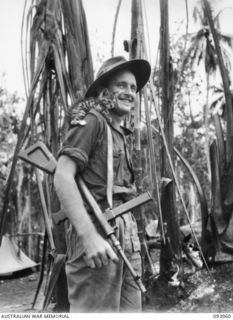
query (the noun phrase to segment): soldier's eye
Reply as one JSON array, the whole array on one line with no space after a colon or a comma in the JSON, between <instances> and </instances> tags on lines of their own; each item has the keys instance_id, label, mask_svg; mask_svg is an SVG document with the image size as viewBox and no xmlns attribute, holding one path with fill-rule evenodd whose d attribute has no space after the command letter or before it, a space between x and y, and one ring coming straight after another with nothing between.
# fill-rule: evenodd
<instances>
[{"instance_id":1,"label":"soldier's eye","mask_svg":"<svg viewBox=\"0 0 233 320\"><path fill-rule=\"evenodd\" d=\"M125 84L123 83L119 83L118 86L119 88L124 89L125 88Z\"/></svg>"},{"instance_id":2,"label":"soldier's eye","mask_svg":"<svg viewBox=\"0 0 233 320\"><path fill-rule=\"evenodd\" d=\"M137 90L136 86L132 86L131 88L132 92L136 92Z\"/></svg>"}]
</instances>

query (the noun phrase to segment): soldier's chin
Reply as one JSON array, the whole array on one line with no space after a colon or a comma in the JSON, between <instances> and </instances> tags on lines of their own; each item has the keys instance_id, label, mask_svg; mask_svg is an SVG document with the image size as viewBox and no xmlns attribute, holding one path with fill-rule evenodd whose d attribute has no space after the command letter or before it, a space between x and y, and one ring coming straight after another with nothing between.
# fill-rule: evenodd
<instances>
[{"instance_id":1,"label":"soldier's chin","mask_svg":"<svg viewBox=\"0 0 233 320\"><path fill-rule=\"evenodd\" d=\"M120 107L119 106L113 109L112 110L113 113L119 116L124 116L128 114L129 114L129 113L131 109L132 108Z\"/></svg>"},{"instance_id":2,"label":"soldier's chin","mask_svg":"<svg viewBox=\"0 0 233 320\"><path fill-rule=\"evenodd\" d=\"M132 107L131 106L123 105L124 106L119 106L118 108L119 112L121 112L123 114L128 114L130 111Z\"/></svg>"},{"instance_id":3,"label":"soldier's chin","mask_svg":"<svg viewBox=\"0 0 233 320\"><path fill-rule=\"evenodd\" d=\"M132 107L132 103L122 101L118 101L117 105L118 105L119 108L126 109L130 110Z\"/></svg>"}]
</instances>

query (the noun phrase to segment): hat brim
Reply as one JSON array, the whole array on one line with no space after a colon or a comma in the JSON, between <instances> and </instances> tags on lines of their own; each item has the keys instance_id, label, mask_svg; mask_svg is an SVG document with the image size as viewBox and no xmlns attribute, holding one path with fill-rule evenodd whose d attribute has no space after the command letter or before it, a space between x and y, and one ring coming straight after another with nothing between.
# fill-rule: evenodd
<instances>
[{"instance_id":1,"label":"hat brim","mask_svg":"<svg viewBox=\"0 0 233 320\"><path fill-rule=\"evenodd\" d=\"M87 98L89 97L93 97L97 96L97 88L102 86L109 77L114 74L122 70L127 70L131 71L134 75L137 83L137 92L141 90L147 82L148 81L150 76L151 70L150 64L146 60L140 59L134 59L136 60L132 60L124 62L118 65L105 73L94 81L90 86L87 91L85 97Z\"/></svg>"}]
</instances>

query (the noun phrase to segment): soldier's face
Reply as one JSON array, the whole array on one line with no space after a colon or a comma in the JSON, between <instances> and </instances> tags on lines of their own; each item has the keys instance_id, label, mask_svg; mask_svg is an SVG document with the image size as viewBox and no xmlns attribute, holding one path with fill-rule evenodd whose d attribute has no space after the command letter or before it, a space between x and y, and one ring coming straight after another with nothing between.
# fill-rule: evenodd
<instances>
[{"instance_id":1,"label":"soldier's face","mask_svg":"<svg viewBox=\"0 0 233 320\"><path fill-rule=\"evenodd\" d=\"M115 96L117 103L116 107L115 108L111 110L113 112L119 116L123 116L129 113L131 109L134 105L136 97L137 85L135 77L132 72L128 71L120 71L120 72L110 79L108 85L107 89Z\"/></svg>"}]
</instances>

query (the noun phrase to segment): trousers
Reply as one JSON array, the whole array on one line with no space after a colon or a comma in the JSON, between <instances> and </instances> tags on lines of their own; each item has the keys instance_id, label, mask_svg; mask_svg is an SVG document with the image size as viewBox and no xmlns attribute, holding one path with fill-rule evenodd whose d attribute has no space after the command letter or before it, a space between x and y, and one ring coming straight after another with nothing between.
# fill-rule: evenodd
<instances>
[{"instance_id":1,"label":"trousers","mask_svg":"<svg viewBox=\"0 0 233 320\"><path fill-rule=\"evenodd\" d=\"M87 266L82 256L83 251L78 242L78 238L72 227L67 234L68 259L66 263L66 271L68 286L68 292L70 307L70 312L141 312L141 293L137 285L120 257L118 263L111 262L106 266L99 268L92 269ZM137 233L137 226L133 216L130 212L116 219L116 235L127 257L131 263L135 271L141 276L141 267L140 244Z\"/></svg>"}]
</instances>

